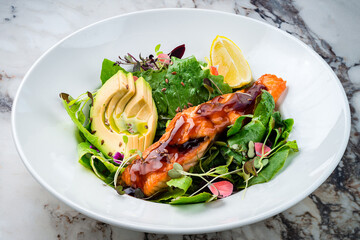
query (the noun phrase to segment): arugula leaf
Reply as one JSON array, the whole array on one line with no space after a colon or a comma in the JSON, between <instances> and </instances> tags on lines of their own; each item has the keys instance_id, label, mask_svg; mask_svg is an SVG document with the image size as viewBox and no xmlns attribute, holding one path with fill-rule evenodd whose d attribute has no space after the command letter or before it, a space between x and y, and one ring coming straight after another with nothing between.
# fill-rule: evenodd
<instances>
[{"instance_id":1,"label":"arugula leaf","mask_svg":"<svg viewBox=\"0 0 360 240\"><path fill-rule=\"evenodd\" d=\"M213 197L213 195L207 192L203 192L196 195L189 197L191 196L182 196L172 200L170 203L170 204L175 205L190 204L207 202L209 200Z\"/></svg>"},{"instance_id":2,"label":"arugula leaf","mask_svg":"<svg viewBox=\"0 0 360 240\"><path fill-rule=\"evenodd\" d=\"M113 65L116 63L112 61L107 59L104 59L102 65L101 73L100 78L103 84L115 74L120 70L123 70L124 72L128 72L123 69L123 68L118 65Z\"/></svg>"}]
</instances>

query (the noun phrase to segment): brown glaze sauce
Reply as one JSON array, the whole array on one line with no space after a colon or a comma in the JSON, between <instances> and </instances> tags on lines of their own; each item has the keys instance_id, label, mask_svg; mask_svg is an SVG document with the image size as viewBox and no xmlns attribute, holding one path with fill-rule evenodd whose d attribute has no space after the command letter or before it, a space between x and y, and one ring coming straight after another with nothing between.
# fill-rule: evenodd
<instances>
[{"instance_id":1,"label":"brown glaze sauce","mask_svg":"<svg viewBox=\"0 0 360 240\"><path fill-rule=\"evenodd\" d=\"M169 137L166 141L160 142L158 146L149 153L144 159L140 158L136 159L130 166L130 172L132 187L137 188L142 188L149 174L156 173L160 173L168 171L168 165L177 162L182 163L181 158L185 156L188 152L198 147L207 137L199 136L199 131L210 133L208 136L212 136L225 130L231 123L229 116L230 112L240 115L252 113L254 108L256 98L265 87L260 85L254 85L244 93L238 92L232 93L230 97L225 98L221 96L216 97L208 102L202 104L197 107L193 107L195 114L182 114L177 118ZM185 135L189 135L189 140L184 143L181 143Z\"/></svg>"}]
</instances>

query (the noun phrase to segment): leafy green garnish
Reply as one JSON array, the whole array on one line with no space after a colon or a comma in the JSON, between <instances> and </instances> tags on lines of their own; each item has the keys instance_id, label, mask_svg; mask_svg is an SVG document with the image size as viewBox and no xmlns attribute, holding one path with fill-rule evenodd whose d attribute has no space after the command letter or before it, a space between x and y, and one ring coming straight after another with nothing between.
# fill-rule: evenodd
<instances>
[{"instance_id":1,"label":"leafy green garnish","mask_svg":"<svg viewBox=\"0 0 360 240\"><path fill-rule=\"evenodd\" d=\"M168 186L171 187L175 187L181 189L186 193L187 190L190 186L192 182L192 178L187 176L182 176L181 178L173 179L169 180L167 183Z\"/></svg>"},{"instance_id":2,"label":"leafy green garnish","mask_svg":"<svg viewBox=\"0 0 360 240\"><path fill-rule=\"evenodd\" d=\"M203 192L193 196L182 196L172 200L173 201L169 202L170 204L175 205L189 204L202 203L206 202L213 198L213 195L207 192Z\"/></svg>"},{"instance_id":3,"label":"leafy green garnish","mask_svg":"<svg viewBox=\"0 0 360 240\"><path fill-rule=\"evenodd\" d=\"M248 148L248 142L251 141L256 142L260 142L263 138L266 132L266 128L259 120L253 119L250 123L246 124L239 132L232 136L228 139L228 143L231 148L238 151L242 151L247 152Z\"/></svg>"},{"instance_id":4,"label":"leafy green garnish","mask_svg":"<svg viewBox=\"0 0 360 240\"><path fill-rule=\"evenodd\" d=\"M153 90L152 94L157 108L159 118L158 133L163 134L167 120L171 119L175 116L179 109L183 109L192 106L198 105L216 96L223 94L232 92L232 90L228 84L224 83L222 76L215 76L210 74L210 70L208 69L203 70L200 62L197 61L195 57L191 56L191 57L183 59L172 58L173 64L166 69L158 71L150 70L142 72L134 72L134 75L138 77L143 77L150 85ZM213 93L209 93L203 82L206 78L210 79L214 90Z\"/></svg>"},{"instance_id":5,"label":"leafy green garnish","mask_svg":"<svg viewBox=\"0 0 360 240\"><path fill-rule=\"evenodd\" d=\"M112 61L107 59L104 59L102 65L101 73L100 78L103 84L115 74L120 70L122 70L125 72L126 72L123 68L118 65L115 65L115 62Z\"/></svg>"},{"instance_id":6,"label":"leafy green garnish","mask_svg":"<svg viewBox=\"0 0 360 240\"><path fill-rule=\"evenodd\" d=\"M66 99L62 98L63 105L68 114L74 123L87 141L89 142L98 149L101 149L101 140L96 136L92 134L86 126L90 124L90 123L89 119L86 119L84 113L83 114L83 109L85 105L90 98L83 98L85 99L80 98L71 100L72 99L69 95L68 97L70 98ZM108 157L107 153L103 152L104 156ZM88 124L84 126L84 123L85 125L88 120ZM69 103L67 100L70 100Z\"/></svg>"},{"instance_id":7,"label":"leafy green garnish","mask_svg":"<svg viewBox=\"0 0 360 240\"><path fill-rule=\"evenodd\" d=\"M151 197L153 201L167 203L174 205L208 202L213 200L217 196L206 192L205 188L221 178L227 179L239 189L269 181L277 174L284 165L290 151L298 151L297 141L287 141L294 123L293 119L282 119L279 112L274 112L275 103L273 98L269 92L262 90L262 94L257 97L253 115L244 115L239 117L226 133L220 136L209 148L206 154L199 159L199 164L186 172L178 162L174 164L168 175L171 179L167 182L167 191ZM183 59L173 58L165 63L152 55L143 59L139 54L139 61L129 53L118 61L114 62L104 59L100 78L103 84L120 70L126 71L118 65L124 64L133 65L133 75L144 78L152 88L152 95L158 111L158 126L157 135L163 134L167 123L180 111L205 102L216 96L232 92L230 86L224 82L223 76L213 76L205 63L199 61L193 56ZM79 162L85 167L91 170L106 183L113 186L119 194L124 194L123 186L117 186L117 179L128 163L138 156L142 157L141 151L119 163L115 164L112 159L108 159L107 153L101 153L93 147L101 149L101 140L91 133L90 120L84 112L85 105L92 102L92 94L88 92L87 97L72 98L67 94L61 94L64 106L69 115L79 130L84 140L78 146ZM173 50L169 55L181 58L185 47L181 45ZM254 144L263 146L261 155L254 152ZM155 48L155 54L158 55L162 53L159 43ZM137 189L140 194L134 195L141 198L145 197L141 190ZM124 136L124 143L128 143L128 137ZM172 53L178 48L178 55ZM265 144L267 149L264 155L264 148ZM259 152L258 146L255 151ZM245 121L246 118L252 118Z\"/></svg>"},{"instance_id":8,"label":"leafy green garnish","mask_svg":"<svg viewBox=\"0 0 360 240\"><path fill-rule=\"evenodd\" d=\"M283 166L288 156L290 149L291 148L286 147L275 153L268 161L268 165L259 173L257 177L253 177L253 178L249 180L248 186L249 186L261 183L267 182L273 178L276 174Z\"/></svg>"},{"instance_id":9,"label":"leafy green garnish","mask_svg":"<svg viewBox=\"0 0 360 240\"><path fill-rule=\"evenodd\" d=\"M90 143L86 142L82 142L78 144L78 150L79 162L85 167L93 171L97 177L98 177L106 183L108 184L112 184L113 180L113 178L117 170L117 167L112 163L109 160L105 159L103 155L94 149L90 147Z\"/></svg>"},{"instance_id":10,"label":"leafy green garnish","mask_svg":"<svg viewBox=\"0 0 360 240\"><path fill-rule=\"evenodd\" d=\"M167 200L176 198L185 194L192 183L192 178L188 176L182 176L182 177L174 179L169 180L167 183L167 184L169 187L166 192L162 194L155 200L153 201L159 202L163 202Z\"/></svg>"},{"instance_id":11,"label":"leafy green garnish","mask_svg":"<svg viewBox=\"0 0 360 240\"><path fill-rule=\"evenodd\" d=\"M231 127L227 132L227 137L229 137L235 134L240 130L243 125L243 120L246 118L251 118L254 116L252 115L244 115L239 117L238 117L235 122L233 126L231 126Z\"/></svg>"},{"instance_id":12,"label":"leafy green garnish","mask_svg":"<svg viewBox=\"0 0 360 240\"><path fill-rule=\"evenodd\" d=\"M260 121L264 126L267 126L269 119L272 114L275 107L275 102L271 94L268 92L264 90L262 90L262 94L257 98L258 101L259 97L261 99L257 105L254 111L254 119L256 119Z\"/></svg>"}]
</instances>

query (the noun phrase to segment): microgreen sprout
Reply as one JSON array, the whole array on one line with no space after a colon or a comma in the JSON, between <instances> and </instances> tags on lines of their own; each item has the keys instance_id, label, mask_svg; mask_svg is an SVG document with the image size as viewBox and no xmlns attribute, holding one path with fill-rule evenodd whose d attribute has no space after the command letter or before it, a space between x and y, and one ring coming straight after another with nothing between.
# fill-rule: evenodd
<instances>
[{"instance_id":1,"label":"microgreen sprout","mask_svg":"<svg viewBox=\"0 0 360 240\"><path fill-rule=\"evenodd\" d=\"M124 159L116 171L114 177L114 186L116 189L117 185L117 180L119 175L121 171L126 165L129 162L133 161L138 155L133 155L129 157Z\"/></svg>"}]
</instances>

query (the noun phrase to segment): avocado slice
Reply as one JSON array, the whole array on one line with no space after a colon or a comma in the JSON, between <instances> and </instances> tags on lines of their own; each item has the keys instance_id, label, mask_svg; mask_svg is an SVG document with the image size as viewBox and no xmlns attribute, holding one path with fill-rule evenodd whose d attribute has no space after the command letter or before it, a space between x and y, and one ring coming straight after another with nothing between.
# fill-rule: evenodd
<instances>
[{"instance_id":1,"label":"avocado slice","mask_svg":"<svg viewBox=\"0 0 360 240\"><path fill-rule=\"evenodd\" d=\"M127 150L136 149L143 151L151 144L154 138L156 130L157 122L157 112L155 104L152 98L152 91L150 86L143 77L139 77L135 83L136 93L127 104L123 114L129 119L136 119L137 122L128 122L130 125L135 127L137 132L141 134L135 135L130 136L132 137L136 137L139 139L135 140L136 148L128 143ZM130 143L130 137L129 138L129 143Z\"/></svg>"},{"instance_id":2,"label":"avocado slice","mask_svg":"<svg viewBox=\"0 0 360 240\"><path fill-rule=\"evenodd\" d=\"M132 73L126 73L120 70L105 83L99 90L94 99L93 106L90 112L90 116L92 120L91 124L91 128L95 135L100 139L101 143L100 151L110 157L117 152L121 152L128 156L130 150L135 149L143 151L152 143L155 135L157 123L157 111L152 96L152 91L150 85L141 77L134 82ZM126 145L124 139L125 134L129 140Z\"/></svg>"}]
</instances>

